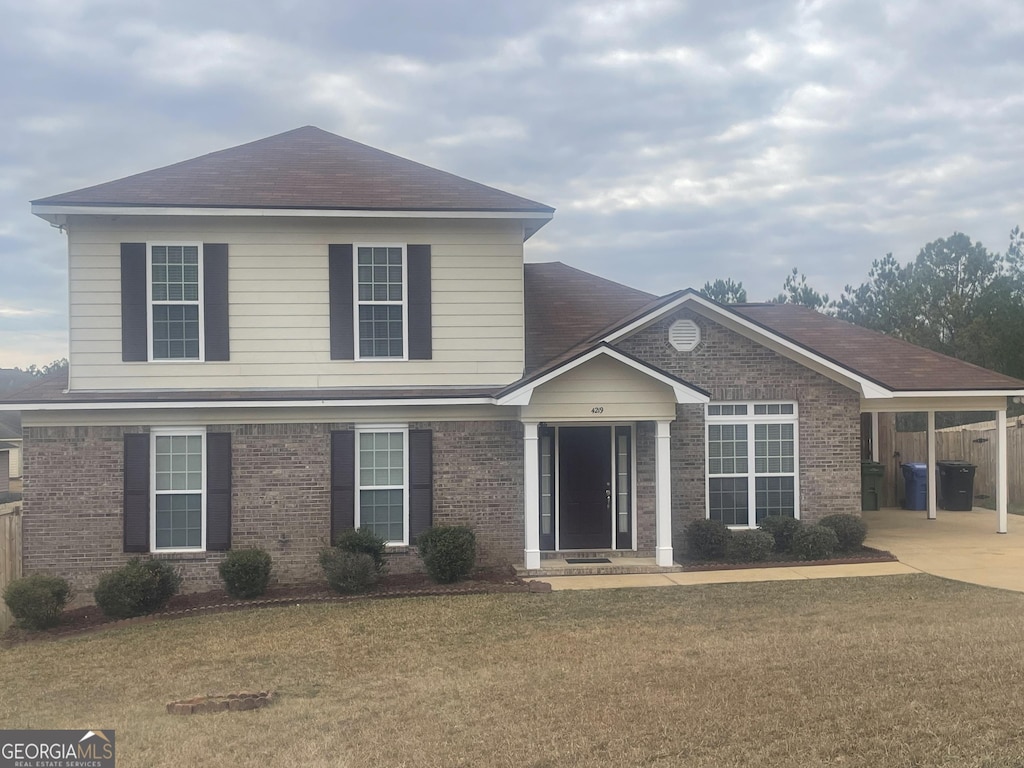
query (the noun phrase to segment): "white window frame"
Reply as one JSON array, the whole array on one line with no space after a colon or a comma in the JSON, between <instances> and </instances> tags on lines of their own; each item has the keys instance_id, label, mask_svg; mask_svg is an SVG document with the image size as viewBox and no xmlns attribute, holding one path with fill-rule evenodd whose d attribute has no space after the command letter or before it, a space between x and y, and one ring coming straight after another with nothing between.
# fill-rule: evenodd
<instances>
[{"instance_id":1,"label":"white window frame","mask_svg":"<svg viewBox=\"0 0 1024 768\"><path fill-rule=\"evenodd\" d=\"M705 405L705 473L705 518L710 520L710 482L713 477L746 477L748 481L748 523L744 525L728 525L732 529L742 530L756 528L756 480L760 477L794 477L794 518L799 520L801 516L800 497L799 407L795 400L775 400L741 401L715 401ZM793 449L794 469L793 473L756 473L756 455L755 426L761 424L793 424ZM747 425L747 452L748 472L710 475L710 428L712 424L719 425ZM793 405L793 414L754 414L754 405ZM711 407L723 405L745 405L748 413L739 415L712 415L708 413Z\"/></svg>"},{"instance_id":2,"label":"white window frame","mask_svg":"<svg viewBox=\"0 0 1024 768\"><path fill-rule=\"evenodd\" d=\"M355 511L354 522L356 530L361 526L361 492L364 488L361 482L360 461L361 455L360 442L360 436L364 434L395 433L403 433L403 537L402 541L390 540L386 542L386 547L409 547L409 463L410 459L409 440L409 429L407 424L368 424L355 426ZM366 490L396 490L398 486L374 486L365 487Z\"/></svg>"},{"instance_id":3,"label":"white window frame","mask_svg":"<svg viewBox=\"0 0 1024 768\"><path fill-rule=\"evenodd\" d=\"M353 322L354 344L354 361L379 362L408 361L409 357L408 318L408 256L406 243L364 243L353 244L353 287ZM360 248L400 248L402 252L402 301L360 301L359 294L358 256ZM401 356L362 356L360 352L360 343L359 310L361 306L400 306L402 310L402 331L403 335Z\"/></svg>"},{"instance_id":4,"label":"white window frame","mask_svg":"<svg viewBox=\"0 0 1024 768\"><path fill-rule=\"evenodd\" d=\"M147 357L149 362L162 363L196 363L205 361L205 284L203 243L190 241L154 241L146 243L147 339ZM198 301L164 301L154 302L152 272L153 268L152 255L153 247L198 247ZM154 353L154 342L153 311L154 303L163 306L198 304L199 342L199 358L155 358Z\"/></svg>"},{"instance_id":5,"label":"white window frame","mask_svg":"<svg viewBox=\"0 0 1024 768\"><path fill-rule=\"evenodd\" d=\"M207 472L207 432L205 427L165 427L151 429L150 434L150 551L156 553L184 553L205 552L207 548L207 489L208 485ZM158 495L179 495L184 492L177 490L156 490L156 447L157 437L166 437L169 436L202 436L202 486L199 492L201 499L201 547L157 548L156 541L156 501ZM196 491L186 491L191 495Z\"/></svg>"}]
</instances>

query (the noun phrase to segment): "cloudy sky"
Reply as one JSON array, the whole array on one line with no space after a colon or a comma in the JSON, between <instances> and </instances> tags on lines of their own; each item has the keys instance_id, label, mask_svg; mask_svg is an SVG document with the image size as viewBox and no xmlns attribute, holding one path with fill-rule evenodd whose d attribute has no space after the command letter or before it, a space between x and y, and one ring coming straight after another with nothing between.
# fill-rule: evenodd
<instances>
[{"instance_id":1,"label":"cloudy sky","mask_svg":"<svg viewBox=\"0 0 1024 768\"><path fill-rule=\"evenodd\" d=\"M845 284L863 282L871 262L891 250L901 261L912 259L924 243L960 230L1002 252L1012 226L1024 223L1024 19L1019 0L648 0L620 2L541 0L203 0L0 0L0 295L0 366L42 364L66 354L65 237L29 212L29 200L109 180L309 124L557 207L556 219L526 244L529 261L559 260L659 294L724 276L743 281L753 301L775 295L792 266L800 267L815 286L836 296Z\"/></svg>"}]
</instances>

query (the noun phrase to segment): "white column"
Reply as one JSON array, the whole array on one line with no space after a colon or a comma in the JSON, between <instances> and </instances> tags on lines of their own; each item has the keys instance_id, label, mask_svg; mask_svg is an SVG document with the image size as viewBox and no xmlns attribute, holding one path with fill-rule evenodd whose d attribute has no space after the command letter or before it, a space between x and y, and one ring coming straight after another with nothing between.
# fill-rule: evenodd
<instances>
[{"instance_id":1,"label":"white column","mask_svg":"<svg viewBox=\"0 0 1024 768\"><path fill-rule=\"evenodd\" d=\"M937 516L937 490L936 461L935 422L935 411L928 410L927 416L927 518L934 520Z\"/></svg>"},{"instance_id":2,"label":"white column","mask_svg":"<svg viewBox=\"0 0 1024 768\"><path fill-rule=\"evenodd\" d=\"M879 455L880 451L878 442L879 440L879 412L871 412L871 460L875 462L879 462Z\"/></svg>"},{"instance_id":3,"label":"white column","mask_svg":"<svg viewBox=\"0 0 1024 768\"><path fill-rule=\"evenodd\" d=\"M541 565L540 559L539 500L539 464L538 441L538 424L534 422L524 422L524 491L525 539L524 562L526 569L539 569Z\"/></svg>"},{"instance_id":4,"label":"white column","mask_svg":"<svg viewBox=\"0 0 1024 768\"><path fill-rule=\"evenodd\" d=\"M996 505L998 521L997 533L1007 534L1008 490L1007 431L1007 413L1005 408L996 411L996 442L997 461L996 484Z\"/></svg>"},{"instance_id":5,"label":"white column","mask_svg":"<svg viewBox=\"0 0 1024 768\"><path fill-rule=\"evenodd\" d=\"M670 427L671 421L659 420L657 424L656 439L656 562L658 566L669 567L674 564L672 544L671 513Z\"/></svg>"}]
</instances>

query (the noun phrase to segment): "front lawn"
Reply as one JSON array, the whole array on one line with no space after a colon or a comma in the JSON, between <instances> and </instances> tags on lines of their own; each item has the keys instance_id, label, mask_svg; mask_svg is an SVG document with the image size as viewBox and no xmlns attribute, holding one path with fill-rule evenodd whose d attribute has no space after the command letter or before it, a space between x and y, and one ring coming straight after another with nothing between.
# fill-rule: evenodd
<instances>
[{"instance_id":1,"label":"front lawn","mask_svg":"<svg viewBox=\"0 0 1024 768\"><path fill-rule=\"evenodd\" d=\"M112 728L117 731L119 766L531 766L538 768L597 766L987 766L1018 765L1024 758L1024 595L918 576L606 591L381 600L339 605L305 605L142 624L59 641L33 643L0 650L0 728ZM171 717L164 712L166 702L199 694L275 689L281 698L265 711Z\"/></svg>"}]
</instances>

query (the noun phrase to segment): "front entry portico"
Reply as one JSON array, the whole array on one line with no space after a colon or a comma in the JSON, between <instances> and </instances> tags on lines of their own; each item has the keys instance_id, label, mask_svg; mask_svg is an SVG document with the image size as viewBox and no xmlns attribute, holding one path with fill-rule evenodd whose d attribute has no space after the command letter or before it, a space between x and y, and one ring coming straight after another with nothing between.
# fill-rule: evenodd
<instances>
[{"instance_id":1,"label":"front entry portico","mask_svg":"<svg viewBox=\"0 0 1024 768\"><path fill-rule=\"evenodd\" d=\"M524 563L527 570L540 569L542 552L582 550L637 550L637 528L644 524L648 533L654 528L653 542L657 567L673 567L670 424L675 420L677 404L706 404L709 394L614 349L602 346L570 361L508 394L502 404L519 405L524 431ZM653 464L653 477L637 478L637 431L643 423L655 427L653 445L647 444L647 461ZM645 509L636 503L641 493L649 500Z\"/></svg>"}]
</instances>

